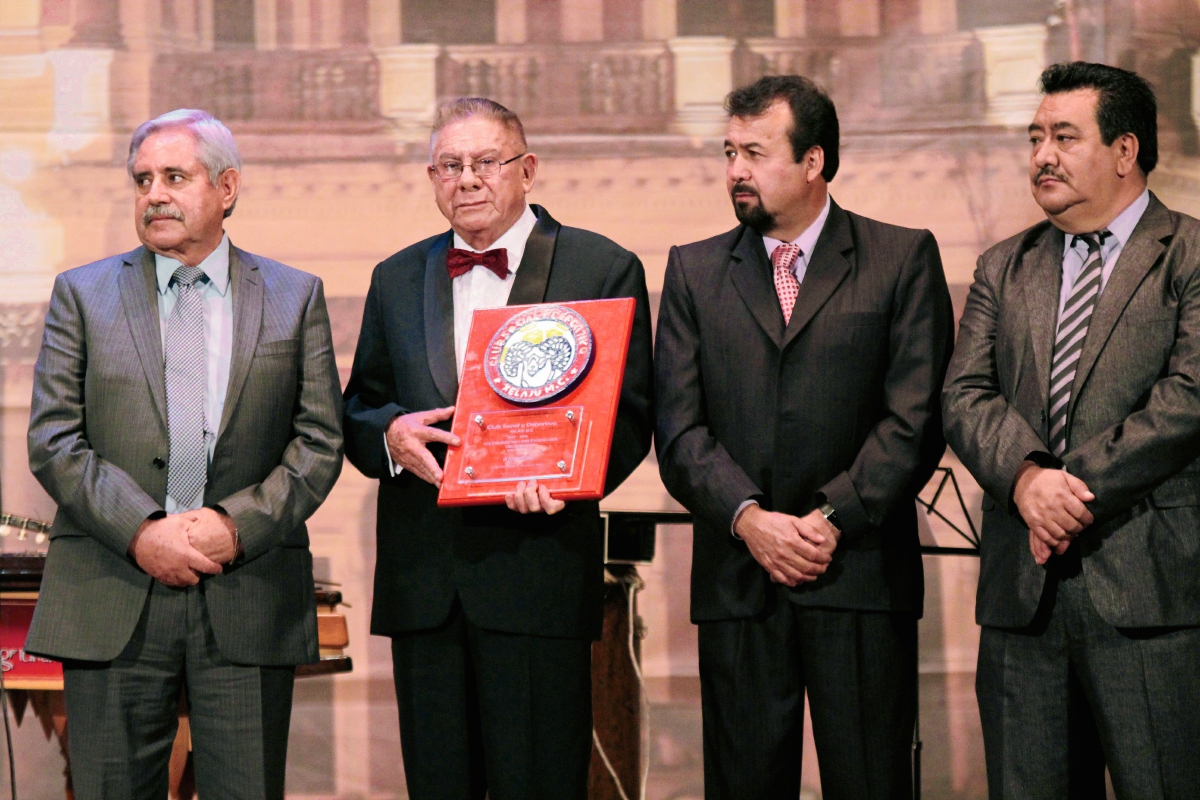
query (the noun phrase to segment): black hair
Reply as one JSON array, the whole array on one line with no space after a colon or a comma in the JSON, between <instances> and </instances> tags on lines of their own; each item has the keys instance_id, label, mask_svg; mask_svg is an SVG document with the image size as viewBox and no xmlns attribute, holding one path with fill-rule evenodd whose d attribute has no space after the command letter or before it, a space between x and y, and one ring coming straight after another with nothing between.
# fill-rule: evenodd
<instances>
[{"instance_id":1,"label":"black hair","mask_svg":"<svg viewBox=\"0 0 1200 800\"><path fill-rule=\"evenodd\" d=\"M749 118L763 115L774 102L782 100L787 102L792 112L793 124L789 136L795 161L799 162L812 147L820 146L824 152L824 165L822 175L826 181L831 181L837 173L839 165L839 125L835 107L827 94L810 79L796 75L764 76L754 83L734 90L726 97L725 108L732 117Z\"/></svg>"},{"instance_id":2,"label":"black hair","mask_svg":"<svg viewBox=\"0 0 1200 800\"><path fill-rule=\"evenodd\" d=\"M1158 159L1157 126L1157 105L1154 91L1150 83L1134 72L1102 64L1079 61L1052 65L1042 72L1039 82L1042 90L1047 95L1093 88L1099 95L1096 110L1096 118L1104 145L1110 145L1121 135L1132 134L1139 143L1137 162L1143 174L1148 175L1156 166Z\"/></svg>"}]
</instances>

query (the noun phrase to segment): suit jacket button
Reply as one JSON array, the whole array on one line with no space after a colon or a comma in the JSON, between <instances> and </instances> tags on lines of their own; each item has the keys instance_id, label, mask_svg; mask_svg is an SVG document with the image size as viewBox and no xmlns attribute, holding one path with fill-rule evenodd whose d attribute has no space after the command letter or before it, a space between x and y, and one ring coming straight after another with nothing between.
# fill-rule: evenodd
<instances>
[{"instance_id":1,"label":"suit jacket button","mask_svg":"<svg viewBox=\"0 0 1200 800\"><path fill-rule=\"evenodd\" d=\"M1043 423L1044 422L1046 421L1047 415L1045 410L1040 411L1040 419Z\"/></svg>"},{"instance_id":2,"label":"suit jacket button","mask_svg":"<svg viewBox=\"0 0 1200 800\"><path fill-rule=\"evenodd\" d=\"M152 463L155 468L160 470L165 469L166 463L161 457L157 457L153 459Z\"/></svg>"}]
</instances>

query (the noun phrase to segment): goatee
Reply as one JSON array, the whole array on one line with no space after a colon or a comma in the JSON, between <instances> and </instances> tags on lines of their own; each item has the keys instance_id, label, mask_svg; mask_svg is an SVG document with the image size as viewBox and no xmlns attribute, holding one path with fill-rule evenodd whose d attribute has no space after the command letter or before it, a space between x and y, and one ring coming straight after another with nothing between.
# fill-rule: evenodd
<instances>
[{"instance_id":1,"label":"goatee","mask_svg":"<svg viewBox=\"0 0 1200 800\"><path fill-rule=\"evenodd\" d=\"M765 234L775 228L775 217L763 208L761 200L756 191L748 186L741 184L736 184L731 191L731 195L741 193L753 194L759 202L752 204L735 200L733 202L736 218L741 223L761 234Z\"/></svg>"}]
</instances>

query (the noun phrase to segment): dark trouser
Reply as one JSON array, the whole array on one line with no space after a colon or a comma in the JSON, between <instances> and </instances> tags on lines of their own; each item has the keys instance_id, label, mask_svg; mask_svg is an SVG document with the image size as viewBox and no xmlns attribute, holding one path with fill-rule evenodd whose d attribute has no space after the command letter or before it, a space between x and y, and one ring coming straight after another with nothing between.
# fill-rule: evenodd
<instances>
[{"instance_id":1,"label":"dark trouser","mask_svg":"<svg viewBox=\"0 0 1200 800\"><path fill-rule=\"evenodd\" d=\"M65 697L69 729L69 748L75 795L78 800L162 800L168 793L168 764L177 728L180 688L187 687L197 794L210 800L283 798L285 764L295 669L234 665L219 653L208 616L203 585L177 590L155 582L133 635L122 653L113 662L64 662Z\"/></svg>"},{"instance_id":2,"label":"dark trouser","mask_svg":"<svg viewBox=\"0 0 1200 800\"><path fill-rule=\"evenodd\" d=\"M466 619L457 600L449 618L440 628L393 637L392 652L407 789L412 800L480 800L486 792L491 800L585 800L591 748L591 641L510 634L481 629Z\"/></svg>"},{"instance_id":3,"label":"dark trouser","mask_svg":"<svg viewBox=\"0 0 1200 800\"><path fill-rule=\"evenodd\" d=\"M1076 546L1063 557L1052 557L1041 606L1031 626L1021 629L982 628L976 686L983 728L990 798L996 799L1104 798L1103 767L1107 763L1117 798L1200 798L1200 628L1117 629L1102 620L1091 601Z\"/></svg>"},{"instance_id":4,"label":"dark trouser","mask_svg":"<svg viewBox=\"0 0 1200 800\"><path fill-rule=\"evenodd\" d=\"M912 798L911 746L916 710L916 617L910 614L803 607L790 602L782 588L763 617L699 624L699 661L702 693L705 793L707 800L796 800L800 787L805 690L808 695L824 800L860 800Z\"/></svg>"}]
</instances>

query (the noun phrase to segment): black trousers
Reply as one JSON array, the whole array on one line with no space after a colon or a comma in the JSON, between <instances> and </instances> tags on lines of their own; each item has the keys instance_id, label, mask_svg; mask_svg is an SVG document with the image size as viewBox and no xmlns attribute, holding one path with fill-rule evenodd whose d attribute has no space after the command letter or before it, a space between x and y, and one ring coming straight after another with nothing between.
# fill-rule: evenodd
<instances>
[{"instance_id":1,"label":"black trousers","mask_svg":"<svg viewBox=\"0 0 1200 800\"><path fill-rule=\"evenodd\" d=\"M1091 602L1076 545L1061 557L1052 557L1041 604L1033 623L1024 629L982 628L976 684L984 739L990 797L994 800L1056 800L1060 798L1105 798L1104 767L1107 763L1117 798L1200 799L1200 628L1117 629L1104 621Z\"/></svg>"},{"instance_id":2,"label":"black trousers","mask_svg":"<svg viewBox=\"0 0 1200 800\"><path fill-rule=\"evenodd\" d=\"M912 795L911 746L916 710L916 616L909 614L803 607L790 601L786 590L780 587L766 613L757 618L699 624L699 660L702 696L705 788L706 800L794 800L799 796L803 742L804 697L807 689L824 800L910 799Z\"/></svg>"},{"instance_id":3,"label":"black trousers","mask_svg":"<svg viewBox=\"0 0 1200 800\"><path fill-rule=\"evenodd\" d=\"M216 646L205 602L203 585L178 590L155 582L131 639L119 657L110 662L64 662L64 680L72 777L77 800L161 800L168 795L168 764L177 729L180 688L187 688L197 794L212 800L282 800L295 669L236 665L224 659Z\"/></svg>"},{"instance_id":4,"label":"black trousers","mask_svg":"<svg viewBox=\"0 0 1200 800\"><path fill-rule=\"evenodd\" d=\"M392 638L393 665L399 712L402 750L408 793L411 800L479 800L486 795L492 800L585 800L592 742L590 641L502 633L479 628L466 619L457 600L449 618L441 627Z\"/></svg>"}]
</instances>

